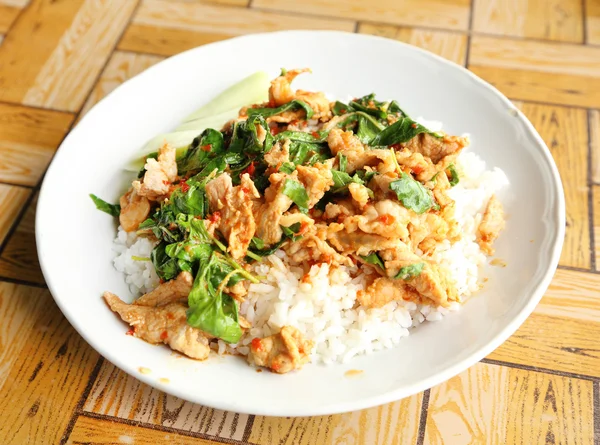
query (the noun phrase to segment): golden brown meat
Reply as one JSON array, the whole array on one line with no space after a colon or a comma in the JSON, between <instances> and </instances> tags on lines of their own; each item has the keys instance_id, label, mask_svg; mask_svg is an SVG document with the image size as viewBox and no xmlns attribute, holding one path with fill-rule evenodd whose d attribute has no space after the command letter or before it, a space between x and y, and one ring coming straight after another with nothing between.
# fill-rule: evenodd
<instances>
[{"instance_id":1,"label":"golden brown meat","mask_svg":"<svg viewBox=\"0 0 600 445\"><path fill-rule=\"evenodd\" d=\"M206 184L206 190L211 210L217 217L219 230L228 241L228 250L234 259L239 259L244 257L256 229L256 224L253 213L253 199L260 196L252 181L247 173L242 175L240 186L231 187L232 182L228 173L224 173Z\"/></svg>"},{"instance_id":2,"label":"golden brown meat","mask_svg":"<svg viewBox=\"0 0 600 445\"><path fill-rule=\"evenodd\" d=\"M310 225L303 234L301 239L293 243L289 243L283 247L292 263L299 265L307 264L312 261L317 262L323 262L335 265L341 265L352 266L353 262L349 256L341 255L332 247L326 242L327 234L327 227L324 223L323 224Z\"/></svg>"},{"instance_id":3,"label":"golden brown meat","mask_svg":"<svg viewBox=\"0 0 600 445\"><path fill-rule=\"evenodd\" d=\"M119 221L123 229L128 232L136 231L141 223L146 219L150 213L151 207L149 200L145 197L139 196L132 187L128 192L121 196L119 204L121 208L119 217Z\"/></svg>"},{"instance_id":4,"label":"golden brown meat","mask_svg":"<svg viewBox=\"0 0 600 445\"><path fill-rule=\"evenodd\" d=\"M295 93L291 88L291 82L300 74L312 71L308 68L303 69L297 69L289 70L272 81L269 91L269 95L270 103L278 107L295 99Z\"/></svg>"},{"instance_id":5,"label":"golden brown meat","mask_svg":"<svg viewBox=\"0 0 600 445\"><path fill-rule=\"evenodd\" d=\"M268 153L265 154L264 159L268 165L273 167L280 166L284 163L289 162L289 152L290 140L286 138L282 145L280 142L276 142Z\"/></svg>"},{"instance_id":6,"label":"golden brown meat","mask_svg":"<svg viewBox=\"0 0 600 445\"><path fill-rule=\"evenodd\" d=\"M303 166L301 165L297 166L298 178L300 182L304 185L309 197L308 208L312 208L324 195L334 183L332 178L331 165L327 164L316 163L311 167Z\"/></svg>"},{"instance_id":7,"label":"golden brown meat","mask_svg":"<svg viewBox=\"0 0 600 445\"><path fill-rule=\"evenodd\" d=\"M143 295L134 302L135 305L156 307L186 300L192 288L193 282L193 276L188 271L182 271L176 278L165 282L161 284L151 292Z\"/></svg>"},{"instance_id":8,"label":"golden brown meat","mask_svg":"<svg viewBox=\"0 0 600 445\"><path fill-rule=\"evenodd\" d=\"M364 233L380 235L389 238L395 238L406 241L409 234L407 227L411 218L411 212L397 202L392 200L382 200L366 206L362 214L348 217L343 220L343 223L347 232L352 233L359 229Z\"/></svg>"},{"instance_id":9,"label":"golden brown meat","mask_svg":"<svg viewBox=\"0 0 600 445\"><path fill-rule=\"evenodd\" d=\"M379 277L363 291L359 291L357 295L357 299L360 305L366 308L376 308L381 307L390 302L403 300L410 301L419 301L419 294L412 288L402 281L386 277Z\"/></svg>"},{"instance_id":10,"label":"golden brown meat","mask_svg":"<svg viewBox=\"0 0 600 445\"><path fill-rule=\"evenodd\" d=\"M258 210L258 222L255 235L264 241L268 245L278 242L281 239L282 233L280 226L280 221L283 214L292 204L292 200L282 192L286 180L291 179L296 180L297 176L297 172L290 175L283 173L272 173L269 178L270 185L265 191L264 195L265 201Z\"/></svg>"},{"instance_id":11,"label":"golden brown meat","mask_svg":"<svg viewBox=\"0 0 600 445\"><path fill-rule=\"evenodd\" d=\"M366 233L359 229L353 230L350 232L346 229L345 224L333 223L328 226L327 233L327 241L339 252L345 254L369 255L371 252L388 249L395 249L402 241L396 238L389 238L379 235Z\"/></svg>"},{"instance_id":12,"label":"golden brown meat","mask_svg":"<svg viewBox=\"0 0 600 445\"><path fill-rule=\"evenodd\" d=\"M172 303L158 308L126 304L115 295L106 291L103 296L111 310L119 314L122 319L133 327L133 335L150 343L164 343L168 345L174 350L178 351L192 358L203 360L208 357L210 350L207 339L202 331L187 325L186 306L176 303Z\"/></svg>"},{"instance_id":13,"label":"golden brown meat","mask_svg":"<svg viewBox=\"0 0 600 445\"><path fill-rule=\"evenodd\" d=\"M481 222L478 229L478 242L481 248L486 254L491 255L494 253L493 244L505 226L504 212L502 204L495 195L492 195L487 205Z\"/></svg>"},{"instance_id":14,"label":"golden brown meat","mask_svg":"<svg viewBox=\"0 0 600 445\"><path fill-rule=\"evenodd\" d=\"M322 92L310 92L299 90L296 93L295 99L305 102L313 111L312 119L319 120L323 122L328 121L332 116L329 101Z\"/></svg>"},{"instance_id":15,"label":"golden brown meat","mask_svg":"<svg viewBox=\"0 0 600 445\"><path fill-rule=\"evenodd\" d=\"M359 209L362 210L367 205L370 198L369 194L370 190L363 185L356 183L352 183L348 185L348 190L351 196Z\"/></svg>"},{"instance_id":16,"label":"golden brown meat","mask_svg":"<svg viewBox=\"0 0 600 445\"><path fill-rule=\"evenodd\" d=\"M382 149L371 149L365 150L365 148L358 138L350 131L345 132L338 128L333 128L328 135L328 143L333 155L340 153L347 157L347 162L346 171L349 175L366 166L377 166L377 170L383 173L394 170L394 165L391 151Z\"/></svg>"},{"instance_id":17,"label":"golden brown meat","mask_svg":"<svg viewBox=\"0 0 600 445\"><path fill-rule=\"evenodd\" d=\"M313 346L313 342L305 339L298 329L290 326L284 326L279 333L262 339L254 339L251 344L250 351L247 358L249 363L258 366L263 366L268 368L277 373L283 374L299 368L304 364L309 362L311 350Z\"/></svg>"},{"instance_id":18,"label":"golden brown meat","mask_svg":"<svg viewBox=\"0 0 600 445\"><path fill-rule=\"evenodd\" d=\"M145 196L152 201L161 201L168 195L172 183L177 177L176 149L166 144L159 149L158 159L148 158L145 165L146 170L142 182L135 180L132 184L137 193L141 196Z\"/></svg>"},{"instance_id":19,"label":"golden brown meat","mask_svg":"<svg viewBox=\"0 0 600 445\"><path fill-rule=\"evenodd\" d=\"M419 153L426 157L430 158L432 163L436 164L445 157L452 154L458 153L469 144L468 138L456 136L443 135L440 139L427 133L421 133L409 141L402 145L414 153Z\"/></svg>"}]
</instances>

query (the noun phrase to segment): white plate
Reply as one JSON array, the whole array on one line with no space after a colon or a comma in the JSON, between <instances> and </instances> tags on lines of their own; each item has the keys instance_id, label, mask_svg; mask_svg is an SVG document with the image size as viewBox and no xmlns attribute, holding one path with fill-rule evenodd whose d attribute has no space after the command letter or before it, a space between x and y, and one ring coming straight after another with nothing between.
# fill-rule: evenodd
<instances>
[{"instance_id":1,"label":"white plate","mask_svg":"<svg viewBox=\"0 0 600 445\"><path fill-rule=\"evenodd\" d=\"M328 414L365 408L406 397L449 379L492 352L521 325L545 292L557 265L564 235L565 211L561 181L549 151L528 120L499 92L463 68L420 49L383 38L338 32L293 31L250 35L196 48L159 63L115 90L88 113L63 142L46 175L37 207L36 234L39 257L45 279L58 305L77 331L102 355L123 370L150 385L190 401L235 412L283 416ZM492 166L503 168L512 184L503 196L508 214L508 225L497 243L497 256L509 264L505 268L487 266L483 273L489 280L482 291L442 322L425 323L395 348L359 358L346 365L308 365L301 371L281 376L256 370L235 357L212 357L203 363L174 356L167 347L153 346L124 333L129 329L104 303L100 296L106 289L126 298L130 295L121 275L113 269L111 243L116 231L113 220L96 209L87 194L91 192L115 202L132 178L121 169L137 149L152 136L174 128L179 121L222 90L255 71L265 70L275 77L281 67L312 67L314 74L298 77L295 87L325 91L338 97L361 96L374 91L380 98L395 98L409 114L443 122L445 130L452 134L470 133L474 150ZM359 377L348 378L343 375L350 368L364 371ZM139 367L150 369L150 374L140 374Z\"/></svg>"}]
</instances>

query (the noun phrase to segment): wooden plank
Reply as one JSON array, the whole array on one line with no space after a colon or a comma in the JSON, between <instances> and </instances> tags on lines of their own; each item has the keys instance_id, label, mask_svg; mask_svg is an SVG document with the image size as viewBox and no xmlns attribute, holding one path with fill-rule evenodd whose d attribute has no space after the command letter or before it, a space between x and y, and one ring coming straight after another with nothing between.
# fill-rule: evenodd
<instances>
[{"instance_id":1,"label":"wooden plank","mask_svg":"<svg viewBox=\"0 0 600 445\"><path fill-rule=\"evenodd\" d=\"M249 416L212 409L188 402L166 394L151 387L122 372L109 363L105 362L83 407L85 411L141 422L151 425L159 425L193 433L200 433L227 439L241 440L248 420Z\"/></svg>"},{"instance_id":2,"label":"wooden plank","mask_svg":"<svg viewBox=\"0 0 600 445\"><path fill-rule=\"evenodd\" d=\"M0 242L3 242L11 227L15 222L15 221L31 192L31 190L26 188L4 184L0 184L0 208L2 208L2 212L0 212Z\"/></svg>"},{"instance_id":3,"label":"wooden plank","mask_svg":"<svg viewBox=\"0 0 600 445\"><path fill-rule=\"evenodd\" d=\"M491 34L572 42L583 43L583 33L582 2L578 0L474 0L474 20L473 27L475 31Z\"/></svg>"},{"instance_id":4,"label":"wooden plank","mask_svg":"<svg viewBox=\"0 0 600 445\"><path fill-rule=\"evenodd\" d=\"M43 312L48 301L47 291L4 282L0 284L0 318L2 322L0 326L0 375L0 389L5 384L12 367L18 358L25 345L28 333L33 329L35 322Z\"/></svg>"},{"instance_id":5,"label":"wooden plank","mask_svg":"<svg viewBox=\"0 0 600 445\"><path fill-rule=\"evenodd\" d=\"M469 67L473 72L494 85L511 98L518 99L590 107L600 106L600 48L554 43L486 37L474 35L471 41Z\"/></svg>"},{"instance_id":6,"label":"wooden plank","mask_svg":"<svg viewBox=\"0 0 600 445\"><path fill-rule=\"evenodd\" d=\"M214 445L218 443L200 438L191 437L170 431L166 431L112 421L109 419L103 419L91 418L84 415L78 417L73 429L66 443L69 444L103 445L114 444L166 444L189 445Z\"/></svg>"},{"instance_id":7,"label":"wooden plank","mask_svg":"<svg viewBox=\"0 0 600 445\"><path fill-rule=\"evenodd\" d=\"M588 195L587 174L588 156L587 115L585 110L537 104L525 103L521 108L524 114L528 117L544 139L550 149L559 170L564 187L567 210L567 224L565 240L560 262L563 265L582 268L590 268L590 247L588 208Z\"/></svg>"},{"instance_id":8,"label":"wooden plank","mask_svg":"<svg viewBox=\"0 0 600 445\"><path fill-rule=\"evenodd\" d=\"M170 2L162 0L144 0L119 44L119 49L158 54L167 56L204 44L250 33L292 29L332 29L354 31L354 21L317 18L308 20L304 17L234 7L218 6L205 4Z\"/></svg>"},{"instance_id":9,"label":"wooden plank","mask_svg":"<svg viewBox=\"0 0 600 445\"><path fill-rule=\"evenodd\" d=\"M592 187L593 193L593 216L594 238L595 243L594 244L595 265L596 271L600 271L600 185L595 185Z\"/></svg>"},{"instance_id":10,"label":"wooden plank","mask_svg":"<svg viewBox=\"0 0 600 445\"><path fill-rule=\"evenodd\" d=\"M60 143L69 129L74 118L74 114L32 108L14 105L0 104L0 181L31 186L36 185L44 172Z\"/></svg>"},{"instance_id":11,"label":"wooden plank","mask_svg":"<svg viewBox=\"0 0 600 445\"><path fill-rule=\"evenodd\" d=\"M230 5L242 7L248 7L249 3L249 0L177 0L175 1L184 2L197 4L204 3L209 3L223 5Z\"/></svg>"},{"instance_id":12,"label":"wooden plank","mask_svg":"<svg viewBox=\"0 0 600 445\"><path fill-rule=\"evenodd\" d=\"M600 184L600 110L589 110L589 116L590 134L591 140L590 145L591 151L592 173L592 181L597 184Z\"/></svg>"},{"instance_id":13,"label":"wooden plank","mask_svg":"<svg viewBox=\"0 0 600 445\"><path fill-rule=\"evenodd\" d=\"M163 59L162 57L147 55L121 52L116 51L111 57L94 88L88 98L78 118L79 119L88 112L90 108L121 84L127 80L142 72Z\"/></svg>"},{"instance_id":14,"label":"wooden plank","mask_svg":"<svg viewBox=\"0 0 600 445\"><path fill-rule=\"evenodd\" d=\"M4 4L4 5L16 7L21 9L25 7L29 4L30 0L0 0L0 4Z\"/></svg>"},{"instance_id":15,"label":"wooden plank","mask_svg":"<svg viewBox=\"0 0 600 445\"><path fill-rule=\"evenodd\" d=\"M7 445L12 444L37 443L59 443L62 436L99 357L73 329L54 303L49 293L24 287L20 298L41 298L43 310L38 314L26 313L30 317L35 317L30 330L18 333L26 338L22 348L11 367L3 385L0 389L0 406L12 408L3 410L3 418L0 424L0 443Z\"/></svg>"},{"instance_id":16,"label":"wooden plank","mask_svg":"<svg viewBox=\"0 0 600 445\"><path fill-rule=\"evenodd\" d=\"M453 32L426 30L407 27L399 27L391 25L363 23L359 24L359 33L370 34L376 35L401 41L414 45L432 52L461 65L464 65L466 53L467 39L467 35Z\"/></svg>"},{"instance_id":17,"label":"wooden plank","mask_svg":"<svg viewBox=\"0 0 600 445\"><path fill-rule=\"evenodd\" d=\"M587 40L588 43L597 45L600 44L600 3L596 0L585 0L586 10L586 18Z\"/></svg>"},{"instance_id":18,"label":"wooden plank","mask_svg":"<svg viewBox=\"0 0 600 445\"><path fill-rule=\"evenodd\" d=\"M424 443L429 445L450 443L457 444L477 443L498 444L528 444L549 443L580 444L593 442L593 383L588 381L481 363L431 390Z\"/></svg>"},{"instance_id":19,"label":"wooden plank","mask_svg":"<svg viewBox=\"0 0 600 445\"><path fill-rule=\"evenodd\" d=\"M466 30L468 27L470 0L449 0L445 1L425 0L406 0L401 2L392 0L382 0L375 2L365 2L361 0L351 0L336 2L328 2L317 0L305 0L301 2L294 2L286 0L253 0L252 7L273 10L334 17L342 17L357 20L364 20L403 25L423 25L429 27L447 29L459 29Z\"/></svg>"},{"instance_id":20,"label":"wooden plank","mask_svg":"<svg viewBox=\"0 0 600 445\"><path fill-rule=\"evenodd\" d=\"M32 283L43 284L45 283L39 264L35 239L35 211L37 203L37 194L30 204L16 229L8 241L0 257L0 277L4 277L21 280Z\"/></svg>"},{"instance_id":21,"label":"wooden plank","mask_svg":"<svg viewBox=\"0 0 600 445\"><path fill-rule=\"evenodd\" d=\"M0 33L4 33L7 32L21 11L20 8L0 3Z\"/></svg>"},{"instance_id":22,"label":"wooden plank","mask_svg":"<svg viewBox=\"0 0 600 445\"><path fill-rule=\"evenodd\" d=\"M412 444L417 443L419 422L421 409L422 393L396 402L365 410L337 415L300 418L280 418L259 416L255 417L249 441L260 445L268 445L272 444L289 445L367 444L372 445L389 445Z\"/></svg>"},{"instance_id":23,"label":"wooden plank","mask_svg":"<svg viewBox=\"0 0 600 445\"><path fill-rule=\"evenodd\" d=\"M0 48L0 100L71 111L79 110L135 7L136 0L111 0L100 2L94 0L62 2L47 0L36 0L26 9ZM25 52L29 57L22 57Z\"/></svg>"},{"instance_id":24,"label":"wooden plank","mask_svg":"<svg viewBox=\"0 0 600 445\"><path fill-rule=\"evenodd\" d=\"M512 337L490 355L490 359L590 376L600 377L600 351L597 340L600 336L600 295L597 291L600 287L600 275L559 269L556 274L546 294L533 313Z\"/></svg>"}]
</instances>

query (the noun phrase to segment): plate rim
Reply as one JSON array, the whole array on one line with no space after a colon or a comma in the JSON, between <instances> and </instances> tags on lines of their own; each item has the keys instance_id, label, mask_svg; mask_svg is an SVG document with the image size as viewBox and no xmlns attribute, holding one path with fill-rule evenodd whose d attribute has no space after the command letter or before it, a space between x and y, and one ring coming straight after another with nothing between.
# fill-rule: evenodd
<instances>
[{"instance_id":1,"label":"plate rim","mask_svg":"<svg viewBox=\"0 0 600 445\"><path fill-rule=\"evenodd\" d=\"M122 83L95 104L76 124L63 139L44 175L44 179L40 188L35 219L35 237L39 262L47 287L60 310L77 332L96 351L106 360L110 362L129 375L155 388L188 401L213 408L245 414L273 416L291 416L296 417L335 414L365 409L406 398L444 382L455 376L479 362L506 341L523 323L533 311L548 288L558 266L563 245L565 232L566 208L563 185L558 169L549 149L529 119L505 96L499 90L464 67L424 49L407 43L378 36L341 31L325 30L283 30L243 35L195 47L167 58ZM44 244L41 238L43 212L39 211L48 196L48 180L63 152L61 148L67 144L73 133L81 123L93 117L97 108L102 107L106 99L133 81L145 77L157 67L174 59L185 57L189 54L205 47L216 47L240 40L260 38L275 37L282 34L317 34L354 39L391 42L404 47L407 51L413 51L442 64L445 68L456 70L480 87L486 89L510 109L516 112L546 165L552 179L552 191L556 201L556 208L551 212L553 221L558 225L549 249L550 254L549 267L539 279L526 304L506 326L484 346L475 351L465 358L441 371L406 388L395 389L379 395L359 398L349 402L334 402L326 405L313 407L309 410L298 410L291 408L273 410L266 406L248 408L235 406L225 400L202 400L202 397L191 397L167 385L161 385L149 376L136 372L135 366L108 358L114 358L109 350L94 340L78 322L74 316L63 303L49 272L44 257Z\"/></svg>"}]
</instances>

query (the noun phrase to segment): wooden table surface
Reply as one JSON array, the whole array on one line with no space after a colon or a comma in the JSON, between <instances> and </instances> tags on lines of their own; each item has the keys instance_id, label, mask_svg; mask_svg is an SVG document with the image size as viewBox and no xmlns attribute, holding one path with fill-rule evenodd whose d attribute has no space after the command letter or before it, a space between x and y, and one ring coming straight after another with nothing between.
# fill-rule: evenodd
<instances>
[{"instance_id":1,"label":"wooden table surface","mask_svg":"<svg viewBox=\"0 0 600 445\"><path fill-rule=\"evenodd\" d=\"M600 443L600 0L300 0L123 0L0 0L0 327L0 444L112 443L253 444L479 444ZM45 170L62 139L90 107L122 82L171 55L202 44L246 33L293 28L333 29L380 35L418 45L465 66L500 89L523 110L549 145L561 173L567 200L567 231L560 266L545 297L517 333L484 360L453 379L422 393L384 406L348 414L296 419L241 415L195 405L153 389L118 370L86 344L64 318L45 287L36 256L34 224L36 197Z\"/></svg>"}]
</instances>

